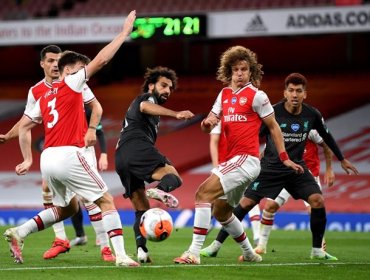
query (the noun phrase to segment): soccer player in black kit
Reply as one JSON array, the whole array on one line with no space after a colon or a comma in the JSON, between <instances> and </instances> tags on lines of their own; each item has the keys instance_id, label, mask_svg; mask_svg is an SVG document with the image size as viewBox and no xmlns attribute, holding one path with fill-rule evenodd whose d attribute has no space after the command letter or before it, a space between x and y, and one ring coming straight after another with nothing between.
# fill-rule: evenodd
<instances>
[{"instance_id":1,"label":"soccer player in black kit","mask_svg":"<svg viewBox=\"0 0 370 280\"><path fill-rule=\"evenodd\" d=\"M303 154L310 129L316 129L341 163L342 168L349 174L352 172L358 174L357 169L353 166L351 162L345 159L331 134L329 132L319 111L315 108L303 102L307 96L306 87L307 81L305 77L298 73L291 73L285 80L284 100L274 105L275 117L281 128L287 153L278 154L276 150L273 142L266 128L261 126L260 137L266 137L266 147L261 162L261 170L260 174L257 178L246 190L239 204L234 210L234 213L241 221L248 212L265 197L274 199L284 187L291 194L294 199L302 199L308 202L311 207L310 225L312 236L312 242L311 259L336 261L337 258L322 250L321 247L326 225L326 213L324 199L321 191L313 176L307 168L303 160ZM228 235L227 231L221 230L212 245L205 248L209 256L216 256L219 249ZM304 174L298 174L283 165L282 162L286 158L288 158L304 167Z\"/></svg>"},{"instance_id":2,"label":"soccer player in black kit","mask_svg":"<svg viewBox=\"0 0 370 280\"><path fill-rule=\"evenodd\" d=\"M174 196L168 193L181 186L182 181L177 171L168 159L158 151L155 145L160 118L160 116L172 117L181 120L187 120L192 118L194 114L188 110L182 111L173 111L162 106L167 100L176 87L177 83L177 77L175 72L168 68L159 66L152 69L147 69L144 78L144 82L142 89L144 93L135 98L127 110L120 136L116 149L115 158L116 171L120 177L125 190L124 197L130 199L135 211L135 222L133 226L137 248L137 253L138 261L142 263L150 263L151 261L146 244L146 240L142 235L139 228L140 218L150 207L148 197L162 201L167 207L174 208L178 207L178 201ZM145 182L149 183L155 181L160 181L156 188L149 188L145 193Z\"/></svg>"}]
</instances>

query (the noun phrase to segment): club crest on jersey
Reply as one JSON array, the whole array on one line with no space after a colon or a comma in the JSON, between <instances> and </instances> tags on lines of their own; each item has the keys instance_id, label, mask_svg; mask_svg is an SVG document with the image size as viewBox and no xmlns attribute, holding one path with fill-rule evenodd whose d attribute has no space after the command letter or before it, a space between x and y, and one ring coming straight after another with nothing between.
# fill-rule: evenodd
<instances>
[{"instance_id":1,"label":"club crest on jersey","mask_svg":"<svg viewBox=\"0 0 370 280\"><path fill-rule=\"evenodd\" d=\"M247 103L247 97L242 97L239 99L239 103L242 107L243 106Z\"/></svg>"},{"instance_id":2,"label":"club crest on jersey","mask_svg":"<svg viewBox=\"0 0 370 280\"><path fill-rule=\"evenodd\" d=\"M299 130L300 126L299 124L292 124L291 127L291 129L295 132Z\"/></svg>"},{"instance_id":3,"label":"club crest on jersey","mask_svg":"<svg viewBox=\"0 0 370 280\"><path fill-rule=\"evenodd\" d=\"M237 97L232 97L231 103L234 104L237 102Z\"/></svg>"}]
</instances>

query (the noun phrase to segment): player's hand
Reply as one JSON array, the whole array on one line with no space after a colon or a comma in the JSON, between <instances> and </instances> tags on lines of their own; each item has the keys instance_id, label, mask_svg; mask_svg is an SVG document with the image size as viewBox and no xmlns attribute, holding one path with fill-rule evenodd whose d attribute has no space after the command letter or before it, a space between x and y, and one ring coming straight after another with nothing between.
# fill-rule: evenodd
<instances>
[{"instance_id":1,"label":"player's hand","mask_svg":"<svg viewBox=\"0 0 370 280\"><path fill-rule=\"evenodd\" d=\"M32 161L28 161L26 160L22 162L23 163L17 165L15 169L16 174L19 175L25 175L28 171L32 164Z\"/></svg>"},{"instance_id":2,"label":"player's hand","mask_svg":"<svg viewBox=\"0 0 370 280\"><path fill-rule=\"evenodd\" d=\"M133 25L136 18L136 10L132 10L126 18L124 23L122 32L127 36L130 34L133 28Z\"/></svg>"},{"instance_id":3,"label":"player's hand","mask_svg":"<svg viewBox=\"0 0 370 280\"><path fill-rule=\"evenodd\" d=\"M288 167L292 169L297 173L299 174L303 174L304 172L304 168L302 166L295 163L289 159L284 161L283 160L283 164Z\"/></svg>"},{"instance_id":4,"label":"player's hand","mask_svg":"<svg viewBox=\"0 0 370 280\"><path fill-rule=\"evenodd\" d=\"M108 162L107 155L106 153L101 153L98 164L99 168L100 171L104 171L107 170L108 166Z\"/></svg>"},{"instance_id":5,"label":"player's hand","mask_svg":"<svg viewBox=\"0 0 370 280\"><path fill-rule=\"evenodd\" d=\"M96 130L92 129L88 129L86 133L84 138L85 146L86 147L94 146L96 143Z\"/></svg>"},{"instance_id":6,"label":"player's hand","mask_svg":"<svg viewBox=\"0 0 370 280\"><path fill-rule=\"evenodd\" d=\"M343 159L341 162L341 165L342 167L348 175L350 175L352 170L352 172L353 174L358 175L359 173L355 166L349 161L347 159Z\"/></svg>"},{"instance_id":7,"label":"player's hand","mask_svg":"<svg viewBox=\"0 0 370 280\"><path fill-rule=\"evenodd\" d=\"M328 170L327 168L324 176L324 183L329 187L333 186L335 179L335 175L332 169L333 168L329 168Z\"/></svg>"},{"instance_id":8,"label":"player's hand","mask_svg":"<svg viewBox=\"0 0 370 280\"><path fill-rule=\"evenodd\" d=\"M179 119L188 120L194 117L194 115L191 111L187 110L185 111L181 111L176 113L176 119Z\"/></svg>"},{"instance_id":9,"label":"player's hand","mask_svg":"<svg viewBox=\"0 0 370 280\"><path fill-rule=\"evenodd\" d=\"M6 135L0 134L0 144L6 143L8 141L9 137L5 134Z\"/></svg>"},{"instance_id":10,"label":"player's hand","mask_svg":"<svg viewBox=\"0 0 370 280\"><path fill-rule=\"evenodd\" d=\"M201 123L201 128L203 132L208 133L217 125L220 120L217 116L213 114L209 114Z\"/></svg>"}]
</instances>

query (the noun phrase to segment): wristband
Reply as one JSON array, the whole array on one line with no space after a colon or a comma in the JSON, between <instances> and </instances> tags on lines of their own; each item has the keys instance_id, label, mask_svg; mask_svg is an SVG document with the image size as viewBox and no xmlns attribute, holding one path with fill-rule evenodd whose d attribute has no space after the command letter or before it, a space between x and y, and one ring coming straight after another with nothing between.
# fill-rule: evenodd
<instances>
[{"instance_id":1,"label":"wristband","mask_svg":"<svg viewBox=\"0 0 370 280\"><path fill-rule=\"evenodd\" d=\"M90 126L87 128L96 130L97 128L93 126Z\"/></svg>"},{"instance_id":2,"label":"wristband","mask_svg":"<svg viewBox=\"0 0 370 280\"><path fill-rule=\"evenodd\" d=\"M281 160L283 162L290 159L289 158L289 157L286 151L282 152L279 154L280 161Z\"/></svg>"}]
</instances>

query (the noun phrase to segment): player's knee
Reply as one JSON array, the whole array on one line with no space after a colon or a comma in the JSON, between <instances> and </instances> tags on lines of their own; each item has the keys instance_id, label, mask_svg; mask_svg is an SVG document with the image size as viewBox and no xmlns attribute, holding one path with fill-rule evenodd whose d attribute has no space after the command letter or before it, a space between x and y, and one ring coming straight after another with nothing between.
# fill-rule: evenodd
<instances>
[{"instance_id":1,"label":"player's knee","mask_svg":"<svg viewBox=\"0 0 370 280\"><path fill-rule=\"evenodd\" d=\"M312 208L321 208L325 206L324 199L322 195L317 193L315 194L313 194L308 197L308 202Z\"/></svg>"},{"instance_id":2,"label":"player's knee","mask_svg":"<svg viewBox=\"0 0 370 280\"><path fill-rule=\"evenodd\" d=\"M167 174L164 176L162 178L158 186L158 188L159 188L166 192L170 192L176 189L182 185L182 181L180 177L176 175L171 173L172 174Z\"/></svg>"},{"instance_id":3,"label":"player's knee","mask_svg":"<svg viewBox=\"0 0 370 280\"><path fill-rule=\"evenodd\" d=\"M276 201L272 200L268 200L266 203L266 204L264 209L269 212L272 213L276 213L280 207L279 203Z\"/></svg>"}]
</instances>

